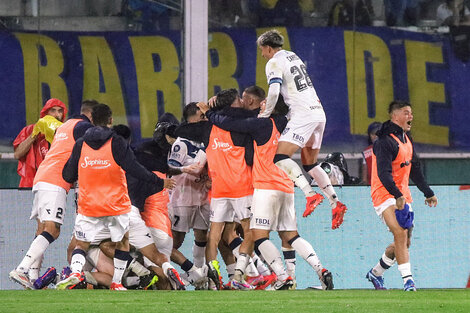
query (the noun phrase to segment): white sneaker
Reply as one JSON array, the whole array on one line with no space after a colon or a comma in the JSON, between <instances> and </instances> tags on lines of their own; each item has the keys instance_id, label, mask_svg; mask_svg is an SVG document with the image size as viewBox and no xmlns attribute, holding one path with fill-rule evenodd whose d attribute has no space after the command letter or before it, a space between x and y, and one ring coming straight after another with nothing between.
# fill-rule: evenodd
<instances>
[{"instance_id":1,"label":"white sneaker","mask_svg":"<svg viewBox=\"0 0 470 313\"><path fill-rule=\"evenodd\" d=\"M23 286L24 288L29 289L34 289L33 285L30 280L27 273L24 273L15 269L9 273L9 277L11 280L16 282Z\"/></svg>"}]
</instances>

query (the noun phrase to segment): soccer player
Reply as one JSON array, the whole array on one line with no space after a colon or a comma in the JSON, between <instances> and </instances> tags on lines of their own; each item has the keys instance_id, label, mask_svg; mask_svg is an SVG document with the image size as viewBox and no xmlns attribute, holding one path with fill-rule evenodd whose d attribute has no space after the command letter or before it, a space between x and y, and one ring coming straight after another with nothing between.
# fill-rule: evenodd
<instances>
[{"instance_id":1,"label":"soccer player","mask_svg":"<svg viewBox=\"0 0 470 313\"><path fill-rule=\"evenodd\" d=\"M92 108L98 103L94 100L84 100L81 106L80 115L71 118L58 128L50 149L44 160L40 165L34 178L33 197L34 195L31 219L36 218L38 222L38 227L36 232L36 236L25 256L16 269L10 272L10 278L27 288L31 288L35 279L37 279L45 251L52 242L59 237L61 225L63 224L66 206L66 196L72 185L62 179L62 169L71 154L73 146L77 139L81 138L89 128L93 126L90 122ZM60 100L54 99L47 101L52 108L61 108L65 107Z\"/></svg>"},{"instance_id":2,"label":"soccer player","mask_svg":"<svg viewBox=\"0 0 470 313\"><path fill-rule=\"evenodd\" d=\"M318 204L323 200L323 196L314 192L299 166L290 158L301 147L301 158L304 170L313 177L322 191L327 197L332 208L332 229L336 229L342 224L344 215L347 209L345 205L340 203L328 176L316 161L320 150L326 121L326 117L321 103L306 70L306 66L295 53L282 49L284 40L281 34L276 30L270 30L258 36L257 43L263 57L268 60L266 67L266 72L269 88L266 103L266 110L258 116L267 118L271 115L280 94L283 96L285 102L289 107L289 121L280 138L276 153L274 157L274 163L285 172L288 176L305 194L307 201L304 217L312 213Z\"/></svg>"},{"instance_id":3,"label":"soccer player","mask_svg":"<svg viewBox=\"0 0 470 313\"><path fill-rule=\"evenodd\" d=\"M34 177L40 164L44 159L49 149L49 145L43 133L37 133L38 126L35 124L31 124L22 129L13 142L14 152L14 156L18 161L18 166L17 171L20 178L19 187L32 188ZM55 118L60 122L64 122L67 112L67 108L63 102L58 99L52 98L47 101L40 113L40 120L49 115ZM36 132L34 130L36 126Z\"/></svg>"},{"instance_id":4,"label":"soccer player","mask_svg":"<svg viewBox=\"0 0 470 313\"><path fill-rule=\"evenodd\" d=\"M178 137L172 146L168 160L168 164L170 168L178 169L191 164L199 163L204 169L198 176L187 174L183 174L175 176L176 185L170 195L169 211L172 222L173 244L173 248L177 250L181 246L184 241L185 235L191 229L193 229L195 239L193 247L193 262L198 267L202 267L205 263L205 248L207 241L207 231L209 227L209 216L210 212L208 200L208 190L205 183L208 179L207 171L204 167L206 163L205 148L202 142L197 142L186 138ZM185 124L195 123L206 119L197 106L195 102L191 102L184 107L183 112L184 123L181 127Z\"/></svg>"},{"instance_id":5,"label":"soccer player","mask_svg":"<svg viewBox=\"0 0 470 313\"><path fill-rule=\"evenodd\" d=\"M171 223L168 212L169 195L166 189L160 190L156 190L150 184L139 181L128 175L129 191L133 205L140 210L140 214L148 229L150 237L165 260L169 260L173 249L173 239L171 231ZM167 161L167 156L171 147L170 143L175 140L173 133L176 125L168 122L158 122L154 134L154 140L141 144L136 151L136 159L149 170L153 171L157 175L164 178L165 174L178 175L188 175L202 168L196 164L191 164L175 168L169 168ZM167 273L173 288L179 290L184 289L178 274L169 263L164 263L164 272ZM188 261L186 264L188 268L182 266L185 271L190 273L190 277L197 276L205 276L199 271ZM171 266L171 273L167 271L167 266ZM184 262L175 262L180 265ZM198 279L194 277L194 282ZM151 261L156 262L149 258Z\"/></svg>"},{"instance_id":6,"label":"soccer player","mask_svg":"<svg viewBox=\"0 0 470 313\"><path fill-rule=\"evenodd\" d=\"M262 255L264 259L271 267L276 274L278 280L273 286L274 290L288 289L293 286L292 277L288 276L284 267L279 251L269 239L269 234L271 230L279 231L280 238L294 248L310 265L316 272L324 288L329 290L333 288L332 274L323 267L312 246L298 234L294 204L294 187L292 182L283 171L272 162L280 137L280 133L287 124L286 114L288 109L282 101L278 101L274 111L279 114L272 114L270 119L260 118L247 118L243 119L224 116L212 111L205 112L209 120L216 126L226 130L250 134L254 141L253 177L254 195L251 209L252 213L250 227L253 234L254 246L257 254ZM235 275L232 281L232 286L239 280L240 276ZM241 266L242 271L247 267L245 262L245 267ZM237 259L237 268L239 268L239 263Z\"/></svg>"},{"instance_id":7,"label":"soccer player","mask_svg":"<svg viewBox=\"0 0 470 313\"><path fill-rule=\"evenodd\" d=\"M377 133L378 139L373 145L371 188L371 196L376 213L387 226L394 236L394 242L388 246L378 263L367 273L366 278L373 283L375 289L384 289L383 273L397 261L398 269L403 279L405 291L415 291L416 287L412 276L408 250L410 246L414 215L411 205L412 199L409 187L409 179L410 177L425 196L425 204L431 207L437 206L438 199L427 184L421 171L420 164L408 132L411 128L413 117L411 106L408 102L400 101L392 101L389 106L390 120L384 123Z\"/></svg>"},{"instance_id":8,"label":"soccer player","mask_svg":"<svg viewBox=\"0 0 470 313\"><path fill-rule=\"evenodd\" d=\"M117 243L114 255L114 272L110 290L127 290L121 283L122 276L127 266L127 262L130 258L128 237L129 223L129 213L131 209L131 204L128 193L125 172L142 180L158 185L162 188L167 187L172 188L173 182L169 180L163 180L147 170L135 160L135 157L127 142L120 136L107 127L112 124L112 112L108 105L98 104L92 109L92 119L95 126L87 131L85 135L76 142L73 148L72 153L63 170L62 175L65 181L71 183L77 180L79 185L78 212L75 223L74 234L76 238L76 246L72 254L71 264L72 274L57 284L57 289L64 289L83 280L81 272L85 262L86 253L91 243L97 238L107 239L99 236L108 231L112 242Z\"/></svg>"}]
</instances>

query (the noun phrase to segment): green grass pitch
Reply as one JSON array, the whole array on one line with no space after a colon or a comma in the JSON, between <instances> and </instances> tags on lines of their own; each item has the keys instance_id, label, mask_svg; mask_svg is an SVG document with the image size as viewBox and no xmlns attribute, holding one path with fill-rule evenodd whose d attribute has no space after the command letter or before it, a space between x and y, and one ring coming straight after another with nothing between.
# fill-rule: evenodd
<instances>
[{"instance_id":1,"label":"green grass pitch","mask_svg":"<svg viewBox=\"0 0 470 313\"><path fill-rule=\"evenodd\" d=\"M307 290L285 291L252 291L248 292L238 291L184 291L180 292L170 291L125 291L121 292L104 290L67 290L63 291L51 290L29 291L18 290L12 291L0 290L0 312L114 312L242 312L271 312L371 312L470 312L470 289L459 289L457 290L418 290L418 292L406 292L399 290L376 291L372 290L337 290L329 291Z\"/></svg>"}]
</instances>

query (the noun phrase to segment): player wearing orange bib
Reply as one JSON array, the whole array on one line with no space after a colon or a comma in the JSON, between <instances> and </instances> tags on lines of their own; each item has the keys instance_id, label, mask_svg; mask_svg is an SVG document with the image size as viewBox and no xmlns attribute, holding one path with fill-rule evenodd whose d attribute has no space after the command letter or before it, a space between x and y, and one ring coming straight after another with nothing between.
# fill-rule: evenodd
<instances>
[{"instance_id":1,"label":"player wearing orange bib","mask_svg":"<svg viewBox=\"0 0 470 313\"><path fill-rule=\"evenodd\" d=\"M135 176L144 181L162 186L164 182L137 162L133 153L127 142L108 127L112 122L112 111L106 104L98 104L93 108L92 117L95 127L89 129L85 135L77 141L73 148L72 153L63 170L62 174L65 181L72 183L78 179L79 186L78 213L75 223L74 233L77 243L72 255L71 263L72 275L56 284L58 289L64 289L81 281L81 272L85 262L85 256L91 242L107 233L112 242L117 243L114 255L114 273L110 290L126 290L122 285L121 280L129 258L129 244L128 240L129 218L129 213L131 209L131 202L129 198L125 173Z\"/></svg>"},{"instance_id":2,"label":"player wearing orange bib","mask_svg":"<svg viewBox=\"0 0 470 313\"><path fill-rule=\"evenodd\" d=\"M274 290L289 289L293 284L292 278L287 275L279 251L269 239L270 230L278 231L282 240L289 243L312 267L317 273L325 289L333 289L332 275L323 267L312 246L298 235L294 203L294 185L285 172L276 166L272 161L276 151L280 134L287 124L286 113L286 105L279 100L274 112L269 119L259 118L249 118L243 119L224 116L212 111L206 111L207 118L215 125L227 130L248 133L254 139L254 154L252 171L254 192L253 197L251 222L250 227L252 231L256 252L263 257L277 275L278 281L273 285ZM232 282L232 286L240 283L241 277L236 274ZM237 268L245 269L246 264L241 264L237 259Z\"/></svg>"},{"instance_id":3,"label":"player wearing orange bib","mask_svg":"<svg viewBox=\"0 0 470 313\"><path fill-rule=\"evenodd\" d=\"M374 144L373 148L371 182L371 196L376 213L385 223L394 236L394 242L388 246L376 266L367 273L366 278L373 283L375 289L385 289L382 274L396 262L403 279L405 291L415 291L416 289L412 275L408 249L410 245L413 226L414 213L411 207L412 198L408 184L410 177L426 198L424 203L432 207L437 205L437 198L427 184L421 171L420 164L408 133L410 130L413 117L410 103L399 101L393 101L389 106L389 112L391 119L383 124L377 134L379 138Z\"/></svg>"},{"instance_id":4,"label":"player wearing orange bib","mask_svg":"<svg viewBox=\"0 0 470 313\"><path fill-rule=\"evenodd\" d=\"M72 151L72 149L77 139L83 136L87 129L93 126L90 122L92 107L98 103L93 100L86 100L82 103L80 116L73 117L68 120L57 129L49 151L44 160L40 165L34 178L33 193L34 198L31 219L36 218L38 221L37 236L32 243L24 258L15 270L10 273L10 278L28 288L31 288L30 283L37 279L39 271L45 251L52 242L57 239L60 233L60 228L63 223L66 207L66 196L72 185L62 179L62 170ZM25 275L29 271L29 278Z\"/></svg>"}]
</instances>

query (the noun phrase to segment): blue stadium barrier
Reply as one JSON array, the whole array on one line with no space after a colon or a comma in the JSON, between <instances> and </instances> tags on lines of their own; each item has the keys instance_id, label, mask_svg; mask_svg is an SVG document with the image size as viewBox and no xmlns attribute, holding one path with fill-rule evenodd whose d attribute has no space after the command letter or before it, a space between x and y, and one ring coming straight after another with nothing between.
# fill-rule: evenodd
<instances>
[{"instance_id":1,"label":"blue stadium barrier","mask_svg":"<svg viewBox=\"0 0 470 313\"><path fill-rule=\"evenodd\" d=\"M338 196L349 208L342 226L336 230L331 230L331 210L326 200L318 207L312 215L306 218L302 218L305 202L302 192L296 189L296 204L299 234L311 243L325 267L333 273L335 289L369 288L373 287L365 278L365 274L380 258L385 248L393 239L392 235L375 213L369 196L370 188L366 186L336 188ZM440 201L436 209L424 206L424 197L416 187L412 187L412 194L414 199L413 208L415 212L415 226L410 250L412 271L418 288L465 288L470 270L470 216L469 212L470 190L459 190L458 186L432 186ZM34 236L36 222L29 220L32 201L32 191L0 190L0 289L21 289L18 285L8 280L8 274L21 260ZM43 265L43 270L50 266L54 266L60 270L66 263L66 249L72 232L74 217L73 192L68 195L66 217L61 236L48 248ZM297 284L299 289L320 285L317 276L305 261L297 254ZM402 288L402 281L396 265L385 273L385 283L388 288ZM189 233L182 247L182 251L186 256L191 257L193 235ZM280 240L276 234L272 233L271 238L280 248ZM223 281L227 281L225 269L222 265Z\"/></svg>"}]
</instances>

